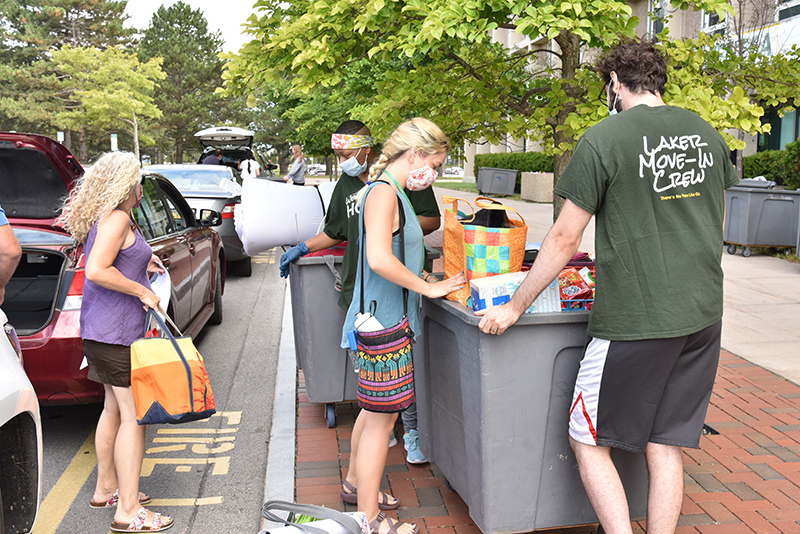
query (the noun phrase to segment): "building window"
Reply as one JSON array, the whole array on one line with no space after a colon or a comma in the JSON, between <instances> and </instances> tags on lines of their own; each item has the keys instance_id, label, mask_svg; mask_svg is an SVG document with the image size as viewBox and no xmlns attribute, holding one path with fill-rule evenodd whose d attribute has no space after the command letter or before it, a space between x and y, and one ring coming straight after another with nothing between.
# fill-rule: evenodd
<instances>
[{"instance_id":1,"label":"building window","mask_svg":"<svg viewBox=\"0 0 800 534\"><path fill-rule=\"evenodd\" d=\"M796 5L788 6L783 8L779 8L778 15L778 20L784 20L795 16L800 15L800 3L794 4Z\"/></svg>"}]
</instances>

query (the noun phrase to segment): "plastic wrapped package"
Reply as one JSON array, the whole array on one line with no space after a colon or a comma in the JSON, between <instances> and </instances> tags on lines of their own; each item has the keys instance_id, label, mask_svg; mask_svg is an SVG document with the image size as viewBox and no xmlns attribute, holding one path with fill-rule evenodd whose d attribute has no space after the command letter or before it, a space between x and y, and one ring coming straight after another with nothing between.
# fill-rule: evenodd
<instances>
[{"instance_id":1,"label":"plastic wrapped package","mask_svg":"<svg viewBox=\"0 0 800 534\"><path fill-rule=\"evenodd\" d=\"M328 182L315 186L300 187L258 178L246 178L243 183L241 201L234 213L234 226L247 254L251 256L280 245L295 245L318 234L321 229L336 182Z\"/></svg>"}]
</instances>

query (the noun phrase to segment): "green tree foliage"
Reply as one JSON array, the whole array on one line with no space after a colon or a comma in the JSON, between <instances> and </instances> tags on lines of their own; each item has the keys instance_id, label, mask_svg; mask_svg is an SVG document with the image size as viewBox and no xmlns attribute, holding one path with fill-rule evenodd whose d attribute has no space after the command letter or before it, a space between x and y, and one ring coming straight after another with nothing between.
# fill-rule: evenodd
<instances>
[{"instance_id":1,"label":"green tree foliage","mask_svg":"<svg viewBox=\"0 0 800 534\"><path fill-rule=\"evenodd\" d=\"M184 2L180 1L167 7L162 5L153 16L148 27L144 31L138 50L139 58L144 61L159 57L163 58L163 69L167 76L155 93L154 101L164 114L158 123L164 134L158 144L175 149L175 162L183 162L184 149L196 146L193 134L202 128L229 123L245 127L252 118L241 113L245 110L242 100L223 98L214 91L221 85L222 61L218 56L222 49L222 38L219 32L209 32L207 21L201 10L192 8Z\"/></svg>"},{"instance_id":2,"label":"green tree foliage","mask_svg":"<svg viewBox=\"0 0 800 534\"><path fill-rule=\"evenodd\" d=\"M161 69L161 58L155 58L141 64L134 52L129 52L117 46L104 49L66 46L53 52L53 60L65 77L61 82L66 100L66 109L56 117L63 126L73 129L85 124L92 124L100 128L123 128L133 137L134 151L139 158L139 142L151 143L152 139L139 133L139 121L141 117L160 118L162 113L154 103L152 94L157 80L164 79L165 75ZM87 156L82 145L79 159L86 160Z\"/></svg>"},{"instance_id":3,"label":"green tree foliage","mask_svg":"<svg viewBox=\"0 0 800 534\"><path fill-rule=\"evenodd\" d=\"M58 75L50 59L50 52L65 46L94 46L102 50L110 46L125 45L131 42L134 29L124 28L126 1L96 0L0 0L0 128L22 131L32 131L53 135L56 130L56 115L63 110L60 100L54 97L59 89Z\"/></svg>"},{"instance_id":4,"label":"green tree foliage","mask_svg":"<svg viewBox=\"0 0 800 534\"><path fill-rule=\"evenodd\" d=\"M305 93L316 87L333 87L343 82L349 64L365 58L384 65L405 57L407 68L386 70L370 109L370 122L380 136L416 111L429 116L456 138L475 140L483 136L494 142L507 134L549 139L558 153L568 150L577 135L602 116L602 110L593 99L602 85L581 58L581 50L586 47L602 48L617 42L620 36L632 36L638 22L625 2L588 0L556 4L518 0L470 0L462 3L445 0L408 0L388 3L383 0L309 0L287 3L271 0L259 0L255 5L264 9L248 21L256 39L243 47L238 56L228 56L227 87L230 92L247 92L265 81L289 75L296 93ZM558 43L556 50L516 51L491 42L490 30L507 27L534 39L544 35ZM723 1L712 0L696 3L697 8L728 10Z\"/></svg>"},{"instance_id":5,"label":"green tree foliage","mask_svg":"<svg viewBox=\"0 0 800 534\"><path fill-rule=\"evenodd\" d=\"M374 86L374 97L361 109L362 117L380 138L405 118L418 114L430 117L457 141L485 139L494 143L505 137L539 139L547 150L555 154L555 173L558 178L578 137L607 113L596 97L603 87L591 64L598 53L633 35L639 23L627 4L619 1L579 0L556 3L525 0L400 0L301 0L289 3L272 0L258 0L255 8L262 8L247 21L254 38L235 55L227 55L226 92L242 95L279 78L290 79L295 95L340 87L353 64L366 60L385 67ZM765 57L747 56L748 65L735 65L729 55L719 52L710 36L667 42L663 46L671 62L666 101L695 111L720 130L736 127L753 134L763 131L761 102L788 102L787 92L775 85L790 86L797 55ZM491 42L491 31L510 28L535 42L550 38L556 45L552 47L515 49ZM671 1L673 8L715 11L722 17L734 10L725 0ZM727 134L731 148L741 148L741 141ZM778 65L777 76L762 76ZM405 68L395 68L399 59L405 59ZM761 72L763 83L757 81L756 73Z\"/></svg>"}]
</instances>

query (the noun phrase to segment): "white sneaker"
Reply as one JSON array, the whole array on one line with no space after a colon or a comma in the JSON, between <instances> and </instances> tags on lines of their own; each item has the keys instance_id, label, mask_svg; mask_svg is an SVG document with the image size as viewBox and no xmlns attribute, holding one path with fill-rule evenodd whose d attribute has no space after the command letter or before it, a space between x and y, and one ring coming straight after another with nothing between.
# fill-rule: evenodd
<instances>
[{"instance_id":1,"label":"white sneaker","mask_svg":"<svg viewBox=\"0 0 800 534\"><path fill-rule=\"evenodd\" d=\"M393 430L390 435L389 443L388 447L390 448L396 446L398 442L396 438L394 430Z\"/></svg>"}]
</instances>

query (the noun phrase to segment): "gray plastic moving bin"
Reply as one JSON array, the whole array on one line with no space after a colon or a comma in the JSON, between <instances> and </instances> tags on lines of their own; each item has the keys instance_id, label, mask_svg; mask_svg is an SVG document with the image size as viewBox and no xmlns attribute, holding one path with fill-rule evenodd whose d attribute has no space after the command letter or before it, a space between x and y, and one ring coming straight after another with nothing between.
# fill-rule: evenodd
<instances>
[{"instance_id":1,"label":"gray plastic moving bin","mask_svg":"<svg viewBox=\"0 0 800 534\"><path fill-rule=\"evenodd\" d=\"M512 195L516 184L517 170L494 168L484 167L480 167L477 180L477 188L479 192L504 195Z\"/></svg>"},{"instance_id":2,"label":"gray plastic moving bin","mask_svg":"<svg viewBox=\"0 0 800 534\"><path fill-rule=\"evenodd\" d=\"M744 246L743 255L748 258L751 246L778 247L796 247L798 242L798 222L800 218L800 191L792 191L769 189L769 182L760 182L754 187L738 185L730 188L726 191L726 214L724 230L724 241L729 243L727 252L734 255L738 246ZM740 184L753 184L754 180L742 180Z\"/></svg>"},{"instance_id":3,"label":"gray plastic moving bin","mask_svg":"<svg viewBox=\"0 0 800 534\"><path fill-rule=\"evenodd\" d=\"M329 429L335 425L334 403L357 400L357 376L350 363L345 350L340 347L346 312L338 306L339 293L334 286L335 279L323 257L304 257L291 264L289 280L290 284L296 354L298 365L304 372L306 390L310 402L327 404L327 420ZM334 260L335 269L341 273L342 257L328 256Z\"/></svg>"},{"instance_id":4,"label":"gray plastic moving bin","mask_svg":"<svg viewBox=\"0 0 800 534\"><path fill-rule=\"evenodd\" d=\"M501 336L483 334L477 327L480 318L467 308L449 301L423 299L421 318L422 335L414 345L415 381L421 450L441 471L451 486L468 505L470 515L484 534L513 533L598 523L597 518L582 485L573 453L568 442L568 420L574 385L587 336L588 312L568 312L545 314L525 314ZM648 481L644 455L611 450L626 491L632 522L645 516Z\"/></svg>"}]
</instances>

